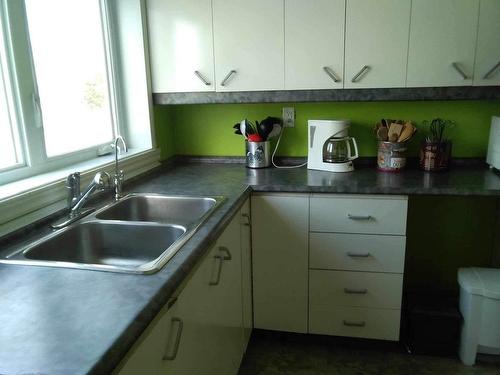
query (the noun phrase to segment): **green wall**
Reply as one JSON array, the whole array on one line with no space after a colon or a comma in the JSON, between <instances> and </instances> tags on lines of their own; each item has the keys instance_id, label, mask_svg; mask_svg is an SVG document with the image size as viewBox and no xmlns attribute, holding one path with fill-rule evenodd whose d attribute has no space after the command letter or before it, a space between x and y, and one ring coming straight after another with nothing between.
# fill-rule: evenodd
<instances>
[{"instance_id":1,"label":"green wall","mask_svg":"<svg viewBox=\"0 0 500 375\"><path fill-rule=\"evenodd\" d=\"M155 106L156 124L159 144L164 158L173 154L196 155L221 155L240 156L244 155L244 146L242 137L233 134L232 126L241 119L260 120L268 116L280 116L282 106L294 106L296 111L296 128L286 129L278 155L295 156L307 156L307 119L324 119L347 118L352 120L351 134L357 139L361 156L374 156L376 152L376 143L372 131L374 124L382 118L410 119L420 128L416 137L410 142L409 155L417 155L419 141L424 137L426 129L420 124L423 120L439 117L455 121L457 126L448 133L454 142L453 155L463 157L478 157L485 156L491 115L500 115L500 101L478 101L360 102L292 103L252 104L211 104L197 105Z\"/></svg>"}]
</instances>

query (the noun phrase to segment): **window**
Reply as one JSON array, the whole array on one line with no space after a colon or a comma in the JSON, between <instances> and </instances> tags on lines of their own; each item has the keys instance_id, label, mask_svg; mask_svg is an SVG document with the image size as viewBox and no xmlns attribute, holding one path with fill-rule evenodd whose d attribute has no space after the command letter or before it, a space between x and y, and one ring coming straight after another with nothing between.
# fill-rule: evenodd
<instances>
[{"instance_id":1,"label":"window","mask_svg":"<svg viewBox=\"0 0 500 375\"><path fill-rule=\"evenodd\" d=\"M112 155L98 157L99 150L110 150L107 146L117 134L126 138L128 153L122 156L121 166L125 171L125 178L131 178L159 166L160 151L153 148L152 109L148 56L145 0L0 0L0 237L59 210L66 201L65 176L74 171L81 172L83 181L90 180L98 169L113 172L114 160Z\"/></svg>"},{"instance_id":2,"label":"window","mask_svg":"<svg viewBox=\"0 0 500 375\"><path fill-rule=\"evenodd\" d=\"M135 51L135 56L131 56L130 45L143 46L142 0L28 0L20 1L0 0L0 185L73 165L97 157L98 151L103 145L110 144L119 133L126 138L129 148L136 152L149 149L152 145L146 71L137 71L138 67L145 66L146 59ZM130 103L135 103L134 108L130 109Z\"/></svg>"},{"instance_id":3,"label":"window","mask_svg":"<svg viewBox=\"0 0 500 375\"><path fill-rule=\"evenodd\" d=\"M40 103L46 155L50 157L85 149L111 141L114 136L113 119L110 102L110 83L108 78L104 32L100 0L25 0L29 36Z\"/></svg>"}]
</instances>

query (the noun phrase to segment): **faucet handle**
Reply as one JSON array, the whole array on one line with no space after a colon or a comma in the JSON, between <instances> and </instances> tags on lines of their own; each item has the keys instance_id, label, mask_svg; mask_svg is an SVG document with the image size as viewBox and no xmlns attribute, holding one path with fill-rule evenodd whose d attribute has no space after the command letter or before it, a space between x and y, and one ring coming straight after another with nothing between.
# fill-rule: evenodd
<instances>
[{"instance_id":1,"label":"faucet handle","mask_svg":"<svg viewBox=\"0 0 500 375\"><path fill-rule=\"evenodd\" d=\"M67 199L68 207L71 208L73 204L78 198L80 194L80 174L79 172L75 172L68 175L66 181L66 187L68 190L68 194Z\"/></svg>"},{"instance_id":2,"label":"faucet handle","mask_svg":"<svg viewBox=\"0 0 500 375\"><path fill-rule=\"evenodd\" d=\"M104 190L111 187L111 178L109 174L109 173L103 171L97 173L94 178L94 182L99 190Z\"/></svg>"}]
</instances>

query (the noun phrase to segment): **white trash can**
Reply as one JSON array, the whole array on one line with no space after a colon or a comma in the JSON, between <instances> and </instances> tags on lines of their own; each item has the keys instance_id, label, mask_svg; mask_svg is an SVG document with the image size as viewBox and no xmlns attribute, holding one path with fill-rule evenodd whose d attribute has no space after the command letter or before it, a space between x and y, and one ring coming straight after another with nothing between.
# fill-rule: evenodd
<instances>
[{"instance_id":1,"label":"white trash can","mask_svg":"<svg viewBox=\"0 0 500 375\"><path fill-rule=\"evenodd\" d=\"M474 268L460 268L458 271L458 282L460 286L460 310L464 320L461 332L461 339L459 353L460 358L465 365L474 365L477 353L500 355L500 269L486 268Z\"/></svg>"}]
</instances>

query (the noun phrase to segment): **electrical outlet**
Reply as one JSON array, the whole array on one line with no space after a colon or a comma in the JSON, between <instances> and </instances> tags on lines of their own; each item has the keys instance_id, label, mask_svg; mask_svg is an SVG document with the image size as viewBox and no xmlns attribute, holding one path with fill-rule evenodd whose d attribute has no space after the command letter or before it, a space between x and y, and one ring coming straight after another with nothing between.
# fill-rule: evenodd
<instances>
[{"instance_id":1,"label":"electrical outlet","mask_svg":"<svg viewBox=\"0 0 500 375\"><path fill-rule=\"evenodd\" d=\"M295 112L294 107L283 107L282 111L282 115L284 127L294 127L295 121Z\"/></svg>"}]
</instances>

